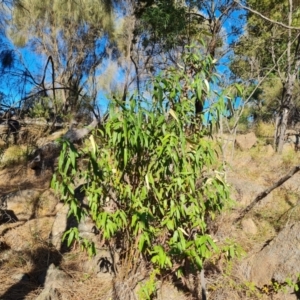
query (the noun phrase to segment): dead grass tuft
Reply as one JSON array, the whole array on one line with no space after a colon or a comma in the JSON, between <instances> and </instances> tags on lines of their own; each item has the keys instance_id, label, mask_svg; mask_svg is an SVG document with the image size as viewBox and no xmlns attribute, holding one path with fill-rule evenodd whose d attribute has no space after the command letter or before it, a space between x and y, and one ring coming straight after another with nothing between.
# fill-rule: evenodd
<instances>
[{"instance_id":1,"label":"dead grass tuft","mask_svg":"<svg viewBox=\"0 0 300 300\"><path fill-rule=\"evenodd\" d=\"M47 245L49 242L49 234L51 231L52 226L54 221L54 217L45 217L43 218L35 219L28 221L24 224L20 225L20 226L10 230L4 235L4 239L5 243L9 245L13 249L21 251L21 250L25 250L29 248L33 248L37 245Z\"/></svg>"},{"instance_id":2,"label":"dead grass tuft","mask_svg":"<svg viewBox=\"0 0 300 300\"><path fill-rule=\"evenodd\" d=\"M254 131L257 137L273 137L274 135L275 129L275 125L272 123L258 122L255 127Z\"/></svg>"},{"instance_id":3,"label":"dead grass tuft","mask_svg":"<svg viewBox=\"0 0 300 300\"><path fill-rule=\"evenodd\" d=\"M26 161L28 154L28 147L26 146L20 146L15 145L11 146L5 150L1 158L1 162L0 162L2 166L8 166L13 165Z\"/></svg>"},{"instance_id":4,"label":"dead grass tuft","mask_svg":"<svg viewBox=\"0 0 300 300\"><path fill-rule=\"evenodd\" d=\"M43 244L37 239L33 238L36 242L25 250L21 251L16 251L8 250L6 254L6 259L1 259L1 263L0 276L1 280L0 291L0 299L23 299L33 300L43 291L43 283L42 279L45 275L49 265L53 263L57 266L60 266L65 273L72 279L56 289L61 299L80 300L85 300L93 299L106 300L111 298L112 288L112 278L109 274L104 274L100 277L95 277L90 274L83 273L80 267L82 261L88 259L87 255L79 250L73 250L63 256L56 250L50 246ZM25 275L26 279L24 281L16 279L16 274ZM1 254L0 258L4 257Z\"/></svg>"}]
</instances>

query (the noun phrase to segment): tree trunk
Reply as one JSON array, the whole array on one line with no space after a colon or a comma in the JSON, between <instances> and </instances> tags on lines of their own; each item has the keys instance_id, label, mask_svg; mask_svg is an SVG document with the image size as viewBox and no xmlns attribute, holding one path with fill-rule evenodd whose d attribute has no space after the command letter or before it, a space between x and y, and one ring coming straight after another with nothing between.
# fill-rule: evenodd
<instances>
[{"instance_id":1,"label":"tree trunk","mask_svg":"<svg viewBox=\"0 0 300 300\"><path fill-rule=\"evenodd\" d=\"M282 153L285 137L285 133L287 128L288 122L289 113L293 107L293 103L292 98L294 87L294 83L296 78L296 74L288 74L288 77L283 90L282 97L282 105L281 105L278 117L276 124L277 128L276 129L276 151L281 154Z\"/></svg>"},{"instance_id":2,"label":"tree trunk","mask_svg":"<svg viewBox=\"0 0 300 300\"><path fill-rule=\"evenodd\" d=\"M276 122L278 125L277 131L276 142L277 152L281 154L283 149L285 132L286 132L288 117L289 113L289 109L285 108L281 111L279 116L278 117L278 122Z\"/></svg>"},{"instance_id":3,"label":"tree trunk","mask_svg":"<svg viewBox=\"0 0 300 300\"><path fill-rule=\"evenodd\" d=\"M290 28L288 32L287 56L287 71L286 69L287 78L283 90L280 109L278 118L276 121L276 134L275 138L276 142L276 151L281 154L283 149L285 134L287 128L288 120L289 113L292 108L292 99L294 84L296 78L295 74L299 71L295 69L292 71L293 58L291 54L292 38L292 33ZM290 27L292 23L293 4L293 0L289 0L289 4L288 23Z\"/></svg>"}]
</instances>

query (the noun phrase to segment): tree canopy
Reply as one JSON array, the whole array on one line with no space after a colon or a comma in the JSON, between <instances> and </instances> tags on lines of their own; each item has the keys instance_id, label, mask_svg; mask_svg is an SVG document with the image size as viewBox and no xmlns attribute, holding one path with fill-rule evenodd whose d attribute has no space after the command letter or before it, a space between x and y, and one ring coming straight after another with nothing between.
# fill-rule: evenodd
<instances>
[{"instance_id":1,"label":"tree canopy","mask_svg":"<svg viewBox=\"0 0 300 300\"><path fill-rule=\"evenodd\" d=\"M267 121L276 120L276 131L275 142L277 150L281 152L283 147L285 131L288 125L294 125L298 122L299 100L298 92L299 88L298 74L299 70L299 6L297 1L254 1L250 0L246 2L250 8L247 12L247 19L245 32L239 39L234 48L234 55L231 64L231 69L236 76L244 81L248 80L248 87L251 91L255 90L251 97L253 101L254 105L253 115L254 119L261 119ZM257 84L260 83L259 90Z\"/></svg>"}]
</instances>

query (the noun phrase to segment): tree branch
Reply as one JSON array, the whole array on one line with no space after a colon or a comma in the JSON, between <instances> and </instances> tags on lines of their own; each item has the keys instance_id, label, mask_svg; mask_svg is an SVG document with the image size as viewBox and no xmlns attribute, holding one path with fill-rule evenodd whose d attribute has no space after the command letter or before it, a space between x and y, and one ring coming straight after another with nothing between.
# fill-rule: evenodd
<instances>
[{"instance_id":1,"label":"tree branch","mask_svg":"<svg viewBox=\"0 0 300 300\"><path fill-rule=\"evenodd\" d=\"M235 121L233 128L235 128L238 124L240 118L244 110L245 105L251 100L251 98L259 87L263 82L276 67L279 63L279 62L284 56L287 52L287 49L285 49L285 50L277 60L276 64L274 64L272 68L268 71L262 79L260 79L256 86L251 93L244 102L244 103L236 120ZM293 39L292 44L300 38L300 33L298 33L294 40Z\"/></svg>"},{"instance_id":2,"label":"tree branch","mask_svg":"<svg viewBox=\"0 0 300 300\"><path fill-rule=\"evenodd\" d=\"M236 3L242 8L246 10L251 12L251 13L255 14L265 20L269 22L280 26L287 29L296 30L300 30L300 27L295 27L284 24L285 23L280 22L270 19L259 12L246 6L245 6L238 1L236 0L233 1Z\"/></svg>"}]
</instances>

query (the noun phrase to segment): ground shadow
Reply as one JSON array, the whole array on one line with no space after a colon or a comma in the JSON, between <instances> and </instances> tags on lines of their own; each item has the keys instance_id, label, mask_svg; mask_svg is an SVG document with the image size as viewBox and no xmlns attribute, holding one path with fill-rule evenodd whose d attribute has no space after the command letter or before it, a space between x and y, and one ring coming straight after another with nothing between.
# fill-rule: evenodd
<instances>
[{"instance_id":1,"label":"ground shadow","mask_svg":"<svg viewBox=\"0 0 300 300\"><path fill-rule=\"evenodd\" d=\"M7 223L11 223L19 221L13 210L1 209L0 210L0 225Z\"/></svg>"},{"instance_id":2,"label":"ground shadow","mask_svg":"<svg viewBox=\"0 0 300 300\"><path fill-rule=\"evenodd\" d=\"M60 266L63 256L63 254L70 251L70 246L67 245L67 241L66 240L62 242L60 251L56 250L51 244L45 244L40 247L23 251L19 255L23 257L28 261L32 262L33 267L29 273L24 274L20 274L20 278L18 282L14 284L5 291L4 294L0 295L0 300L18 300L25 299L30 294L39 289L43 288L45 283L48 268L52 263L56 266ZM83 185L76 188L76 196L84 207L84 198L85 194ZM66 230L67 230L73 227L78 227L78 223L77 219L73 216L68 216ZM7 219L16 218L11 211ZM9 222L10 220L4 220Z\"/></svg>"},{"instance_id":3,"label":"ground shadow","mask_svg":"<svg viewBox=\"0 0 300 300\"><path fill-rule=\"evenodd\" d=\"M297 284L298 289L296 292L296 288L293 294L295 294L295 295L297 298L297 300L300 300L300 281L298 281Z\"/></svg>"},{"instance_id":4,"label":"ground shadow","mask_svg":"<svg viewBox=\"0 0 300 300\"><path fill-rule=\"evenodd\" d=\"M24 274L20 274L20 280L9 288L4 294L0 295L0 300L18 300L25 299L28 294L44 285L46 277L48 267L53 263L55 266L59 265L62 259L62 255L56 250L45 246L46 247L40 247L32 251L26 251L21 254L26 256L34 263L32 270L28 273Z\"/></svg>"},{"instance_id":5,"label":"ground shadow","mask_svg":"<svg viewBox=\"0 0 300 300\"><path fill-rule=\"evenodd\" d=\"M17 256L21 260L28 262L32 267L29 273L22 273L22 271L16 270L16 274L18 278L18 281L6 290L2 295L0 293L0 300L18 300L24 299L31 293L43 287L44 285L47 273L48 267L52 264L59 266L62 260L63 252L56 250L54 246L45 241L39 246L20 251L14 251L12 260ZM17 217L12 210L2 210L0 221L0 225L3 223L13 223L17 221ZM62 251L69 251L68 247L64 246ZM0 251L5 250L5 245L0 247ZM3 284L7 278L1 278ZM10 231L10 228L6 229ZM9 277L8 280L12 280ZM14 267L11 267L12 270Z\"/></svg>"}]
</instances>

